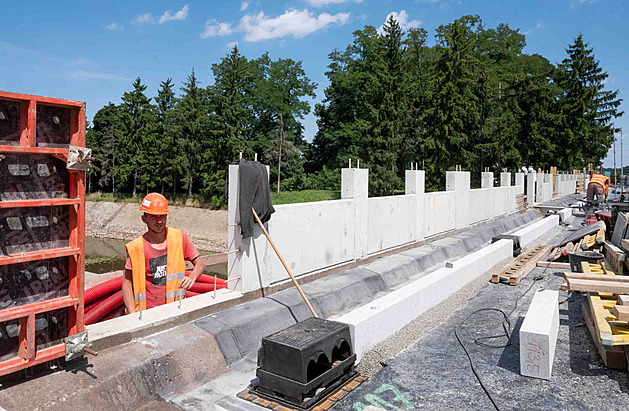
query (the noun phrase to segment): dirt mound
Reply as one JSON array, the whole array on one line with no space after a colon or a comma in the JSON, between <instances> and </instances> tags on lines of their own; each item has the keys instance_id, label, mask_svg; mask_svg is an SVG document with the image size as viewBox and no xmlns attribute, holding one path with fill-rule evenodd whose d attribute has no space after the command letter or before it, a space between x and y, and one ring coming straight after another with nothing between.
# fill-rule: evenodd
<instances>
[{"instance_id":1,"label":"dirt mound","mask_svg":"<svg viewBox=\"0 0 629 411\"><path fill-rule=\"evenodd\" d=\"M86 202L86 235L94 237L130 240L145 232L147 227L141 222L141 214L136 203ZM196 247L202 250L227 251L227 210L212 210L190 207L171 206L171 212L168 217L168 225L186 231L194 241Z\"/></svg>"}]
</instances>

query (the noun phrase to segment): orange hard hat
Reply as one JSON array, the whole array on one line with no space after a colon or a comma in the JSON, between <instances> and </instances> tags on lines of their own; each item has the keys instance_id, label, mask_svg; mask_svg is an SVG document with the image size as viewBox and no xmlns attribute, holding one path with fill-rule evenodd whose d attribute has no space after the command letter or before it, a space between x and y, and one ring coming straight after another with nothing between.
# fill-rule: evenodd
<instances>
[{"instance_id":1,"label":"orange hard hat","mask_svg":"<svg viewBox=\"0 0 629 411\"><path fill-rule=\"evenodd\" d=\"M163 195L159 193L148 193L144 198L140 207L140 211L142 211L148 214L157 215L167 215L170 211L167 199Z\"/></svg>"}]
</instances>

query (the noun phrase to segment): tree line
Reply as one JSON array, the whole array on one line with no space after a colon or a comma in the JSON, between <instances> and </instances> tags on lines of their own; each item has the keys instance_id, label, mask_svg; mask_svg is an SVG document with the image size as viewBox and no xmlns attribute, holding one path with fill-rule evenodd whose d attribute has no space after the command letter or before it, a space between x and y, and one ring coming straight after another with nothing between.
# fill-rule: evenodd
<instances>
[{"instance_id":1,"label":"tree line","mask_svg":"<svg viewBox=\"0 0 629 411\"><path fill-rule=\"evenodd\" d=\"M326 75L330 83L320 104L315 107L318 129L311 144L304 139L302 119L311 109L307 99L314 97L315 84L306 75L300 63L289 59L272 60L267 54L249 61L235 48L212 68L215 83L203 89L192 71L176 97L172 80L163 81L155 98L145 96L146 87L138 78L119 104L110 104L99 110L88 130L88 145L94 149L95 162L88 181L90 190L133 193L155 190L167 193L197 193L218 203L228 165L237 158L240 151L250 160L256 152L259 160L271 166L271 182L276 185L279 164L282 190L340 188L339 168L347 166L349 159L360 159L362 166L370 169L370 196L389 195L403 188L404 172L413 161L426 171L427 190L442 188L446 171L460 165L478 179L484 168L518 170L523 166L568 169L592 163L599 166L614 140L613 120L620 116L618 92L605 90L607 76L581 34L567 47L565 60L555 65L539 54L524 54L525 36L505 24L486 29L478 16L464 16L435 30L436 45L428 46L428 33L422 28L403 31L392 17L379 30L369 25L353 33L353 41L344 49L331 51Z\"/></svg>"}]
</instances>

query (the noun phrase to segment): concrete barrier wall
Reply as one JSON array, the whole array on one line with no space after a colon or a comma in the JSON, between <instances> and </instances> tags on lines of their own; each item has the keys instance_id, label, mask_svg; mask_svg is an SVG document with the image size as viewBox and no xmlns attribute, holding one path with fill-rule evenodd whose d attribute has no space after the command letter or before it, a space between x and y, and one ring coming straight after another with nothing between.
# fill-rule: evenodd
<instances>
[{"instance_id":1,"label":"concrete barrier wall","mask_svg":"<svg viewBox=\"0 0 629 411\"><path fill-rule=\"evenodd\" d=\"M454 212L456 204L455 198L456 192L434 192L425 194L424 225L424 233L425 237L429 237L455 229L456 225L456 213Z\"/></svg>"},{"instance_id":2,"label":"concrete barrier wall","mask_svg":"<svg viewBox=\"0 0 629 411\"><path fill-rule=\"evenodd\" d=\"M516 186L511 185L511 175L503 172L500 177L501 187L492 187L493 182L486 178L482 189L470 190L470 173L463 171L448 171L446 177L446 191L425 193L425 173L421 170L406 170L406 195L375 198L368 198L368 169L342 169L341 200L275 206L276 210L268 224L268 231L293 274L298 276L322 270L345 262L357 260L397 247L511 213L517 211L516 196L524 191L524 175L516 174ZM228 221L228 270L229 288L246 293L290 279L259 227L256 226L254 237L243 240L240 235L238 204L238 166L230 166L230 191Z\"/></svg>"},{"instance_id":3,"label":"concrete barrier wall","mask_svg":"<svg viewBox=\"0 0 629 411\"><path fill-rule=\"evenodd\" d=\"M376 253L389 248L416 241L415 224L409 224L410 221L415 222L415 195L402 195L400 196L393 196L373 198L368 198L368 216L377 216L377 218L369 218L368 254Z\"/></svg>"}]
</instances>

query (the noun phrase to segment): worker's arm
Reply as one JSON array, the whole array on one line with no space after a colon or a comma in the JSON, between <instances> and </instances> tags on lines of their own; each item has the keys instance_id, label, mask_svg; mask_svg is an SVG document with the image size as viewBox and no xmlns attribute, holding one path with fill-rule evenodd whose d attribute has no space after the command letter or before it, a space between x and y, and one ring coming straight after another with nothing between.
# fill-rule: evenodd
<instances>
[{"instance_id":1,"label":"worker's arm","mask_svg":"<svg viewBox=\"0 0 629 411\"><path fill-rule=\"evenodd\" d=\"M192 286L202 273L204 269L204 264L199 256L191 261L194 267L190 275L182 279L178 287L183 289L188 290Z\"/></svg>"},{"instance_id":2,"label":"worker's arm","mask_svg":"<svg viewBox=\"0 0 629 411\"><path fill-rule=\"evenodd\" d=\"M128 269L125 269L124 277L122 285L122 290L123 300L128 314L136 312L135 307L132 278L132 271Z\"/></svg>"}]
</instances>

